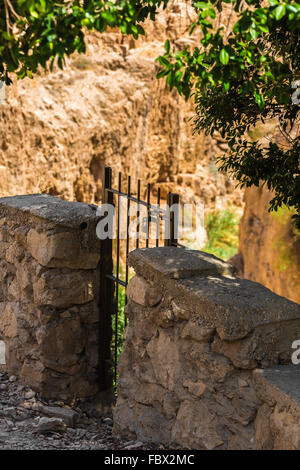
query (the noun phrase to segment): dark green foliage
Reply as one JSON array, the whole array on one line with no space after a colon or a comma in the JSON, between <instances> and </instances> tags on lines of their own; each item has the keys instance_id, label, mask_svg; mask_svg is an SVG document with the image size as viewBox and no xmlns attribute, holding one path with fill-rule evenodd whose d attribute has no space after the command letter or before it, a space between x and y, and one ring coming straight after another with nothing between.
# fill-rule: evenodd
<instances>
[{"instance_id":1,"label":"dark green foliage","mask_svg":"<svg viewBox=\"0 0 300 470\"><path fill-rule=\"evenodd\" d=\"M10 81L9 72L16 72L19 78L30 76L37 71L38 66L53 68L54 59L57 59L58 67L63 68L65 55L69 55L76 51L80 53L85 51L84 33L85 29L103 32L109 27L119 27L123 34L132 34L135 38L144 33L141 23L148 17L154 20L157 8L167 4L168 0L147 1L133 0L117 0L113 1L85 0L64 1L42 0L2 0L0 4L0 79L5 80L8 85Z\"/></svg>"},{"instance_id":2,"label":"dark green foliage","mask_svg":"<svg viewBox=\"0 0 300 470\"><path fill-rule=\"evenodd\" d=\"M111 351L111 355L114 361L115 359L115 340L117 340L117 362L118 364L119 357L122 351L123 347L124 336L125 324L125 313L124 311L126 298L125 295L125 290L121 287L118 292L118 312L117 323L116 320L116 315L112 315L112 334ZM116 388L117 384L114 383L115 394L116 392ZM117 335L114 334L117 330Z\"/></svg>"},{"instance_id":3,"label":"dark green foliage","mask_svg":"<svg viewBox=\"0 0 300 470\"><path fill-rule=\"evenodd\" d=\"M166 76L171 90L174 86L187 100L193 94L196 105L195 131L203 130L208 134L220 133L228 143L229 151L219 159L220 169L232 173L241 187L246 186L266 184L275 194L270 204L270 210L276 210L284 204L297 209L296 222L300 227L300 176L299 171L300 137L298 132L300 103L296 89L300 74L300 3L283 0L270 0L262 7L260 1L248 0L243 4L238 0L219 1L211 0L211 2L193 2L198 12L198 19L191 29L201 28L203 35L200 46L193 49L186 48L179 52L172 50L169 41L165 46L166 53L158 59L163 68L158 77ZM271 118L277 118L279 128L284 138L284 145L279 146L274 142L264 145L258 141L251 142L246 133L254 126ZM216 27L214 21L225 3L232 3L238 19L231 31Z\"/></svg>"}]
</instances>

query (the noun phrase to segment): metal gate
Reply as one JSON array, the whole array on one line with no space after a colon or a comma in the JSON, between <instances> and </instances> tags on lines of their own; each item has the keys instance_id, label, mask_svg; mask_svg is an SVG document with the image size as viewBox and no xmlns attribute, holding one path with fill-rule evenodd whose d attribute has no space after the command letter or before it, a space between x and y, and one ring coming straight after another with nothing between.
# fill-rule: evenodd
<instances>
[{"instance_id":1,"label":"metal gate","mask_svg":"<svg viewBox=\"0 0 300 470\"><path fill-rule=\"evenodd\" d=\"M122 187L122 174L118 173L118 189L112 187L112 167L105 167L103 182L103 197L102 204L107 204L114 207L115 229L114 239L107 238L101 242L100 283L99 314L100 312L99 331L99 382L100 390L108 390L117 380L117 365L119 352L125 326L127 325L127 319L120 301L120 289L125 289L129 281L129 269L127 261L128 254L131 248L150 247L150 234L154 225L155 239L153 246L176 246L183 247L177 241L178 225L178 216L176 212L179 202L179 194L168 193L165 208L161 205L161 189L157 187L156 202L151 203L151 185L148 183L144 191L147 197L143 200L141 194L141 181L137 180L137 186L134 191L131 186L131 176L127 177L127 186L125 192ZM125 212L121 207L124 200L126 204L125 228L125 250L121 253L121 217ZM133 204L136 204L135 236L131 238L132 226L130 222L130 211ZM121 262L125 255L125 270L121 270ZM127 300L124 293L125 300L124 305ZM135 246L131 247L133 241Z\"/></svg>"}]
</instances>

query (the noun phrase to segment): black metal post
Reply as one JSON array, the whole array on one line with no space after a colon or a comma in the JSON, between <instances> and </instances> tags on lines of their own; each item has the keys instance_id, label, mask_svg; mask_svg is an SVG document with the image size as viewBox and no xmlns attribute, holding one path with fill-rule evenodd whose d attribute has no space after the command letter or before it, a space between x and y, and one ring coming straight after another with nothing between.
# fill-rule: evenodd
<instances>
[{"instance_id":1,"label":"black metal post","mask_svg":"<svg viewBox=\"0 0 300 470\"><path fill-rule=\"evenodd\" d=\"M178 213L179 195L174 193L169 192L167 196L167 210L165 222L165 233L164 246L176 246L178 241L177 239L178 235Z\"/></svg>"},{"instance_id":2,"label":"black metal post","mask_svg":"<svg viewBox=\"0 0 300 470\"><path fill-rule=\"evenodd\" d=\"M171 218L172 223L171 228L170 242L170 246L176 246L178 242L178 236L179 216L179 195L172 192L171 196L172 220Z\"/></svg>"},{"instance_id":3,"label":"black metal post","mask_svg":"<svg viewBox=\"0 0 300 470\"><path fill-rule=\"evenodd\" d=\"M112 362L111 357L112 321L111 315L112 315L114 295L114 282L107 276L112 276L113 272L112 243L112 239L108 238L101 241L100 277L99 315L99 362L98 366L99 376L99 390L104 391L112 388L113 380L113 375L111 369ZM107 190L112 188L112 169L106 166L104 170L103 187L103 195L102 204L113 204L113 193Z\"/></svg>"}]
</instances>

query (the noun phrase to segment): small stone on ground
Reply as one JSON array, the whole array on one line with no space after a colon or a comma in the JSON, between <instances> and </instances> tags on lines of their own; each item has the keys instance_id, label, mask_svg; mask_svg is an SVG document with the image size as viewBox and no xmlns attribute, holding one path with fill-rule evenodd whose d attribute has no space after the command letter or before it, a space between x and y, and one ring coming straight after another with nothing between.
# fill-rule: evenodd
<instances>
[{"instance_id":1,"label":"small stone on ground","mask_svg":"<svg viewBox=\"0 0 300 470\"><path fill-rule=\"evenodd\" d=\"M79 403L74 409L66 408L62 402L47 401L40 399L39 395L24 385L14 376L8 376L4 370L0 368L0 450L123 450L145 449L154 450L155 446L137 441L131 441L120 439L111 433L113 422L111 418L97 419L89 416L81 410Z\"/></svg>"}]
</instances>

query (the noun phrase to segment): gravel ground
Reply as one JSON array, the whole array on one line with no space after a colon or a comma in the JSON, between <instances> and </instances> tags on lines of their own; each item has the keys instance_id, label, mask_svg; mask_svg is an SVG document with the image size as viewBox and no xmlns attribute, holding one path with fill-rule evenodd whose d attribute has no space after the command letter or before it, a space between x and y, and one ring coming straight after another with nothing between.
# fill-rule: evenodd
<instances>
[{"instance_id":1,"label":"gravel ground","mask_svg":"<svg viewBox=\"0 0 300 470\"><path fill-rule=\"evenodd\" d=\"M98 420L89 416L78 407L71 408L59 402L41 400L31 389L23 385L13 376L9 377L5 372L0 370L0 450L79 450L117 450L152 449L156 448L140 442L124 440L112 435L112 421L109 417Z\"/></svg>"}]
</instances>

